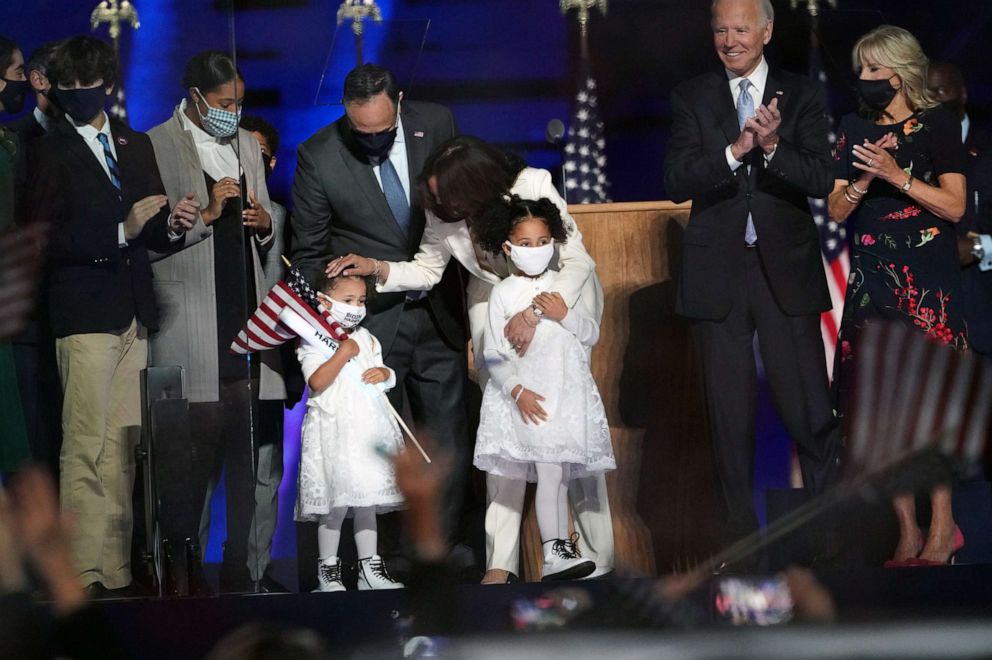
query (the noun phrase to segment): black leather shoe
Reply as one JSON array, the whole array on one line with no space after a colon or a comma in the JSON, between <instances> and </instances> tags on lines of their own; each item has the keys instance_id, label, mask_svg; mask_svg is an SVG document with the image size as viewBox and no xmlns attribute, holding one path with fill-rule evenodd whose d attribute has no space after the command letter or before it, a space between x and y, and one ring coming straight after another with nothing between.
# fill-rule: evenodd
<instances>
[{"instance_id":1,"label":"black leather shoe","mask_svg":"<svg viewBox=\"0 0 992 660\"><path fill-rule=\"evenodd\" d=\"M285 593L290 593L290 590L267 573L263 575L261 580L256 583L256 593L268 593L272 594Z\"/></svg>"},{"instance_id":2,"label":"black leather shoe","mask_svg":"<svg viewBox=\"0 0 992 660\"><path fill-rule=\"evenodd\" d=\"M88 599L93 600L99 600L113 597L113 593L100 582L94 582L85 586L84 591Z\"/></svg>"}]
</instances>

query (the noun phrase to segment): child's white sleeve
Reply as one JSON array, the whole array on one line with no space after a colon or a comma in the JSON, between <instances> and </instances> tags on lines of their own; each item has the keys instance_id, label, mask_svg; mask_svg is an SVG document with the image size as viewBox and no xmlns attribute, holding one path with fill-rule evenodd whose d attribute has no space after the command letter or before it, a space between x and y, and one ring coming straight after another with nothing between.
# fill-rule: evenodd
<instances>
[{"instance_id":1,"label":"child's white sleeve","mask_svg":"<svg viewBox=\"0 0 992 660\"><path fill-rule=\"evenodd\" d=\"M581 344L591 347L595 345L599 338L599 324L593 319L585 315L576 308L571 308L561 322L561 325L567 330L577 337Z\"/></svg>"},{"instance_id":2,"label":"child's white sleeve","mask_svg":"<svg viewBox=\"0 0 992 660\"><path fill-rule=\"evenodd\" d=\"M383 361L381 345L377 339L370 334L372 349L372 356L373 362L376 366L387 369L390 375L387 380L380 384L383 392L389 391L396 386L396 373L390 368L385 366Z\"/></svg>"},{"instance_id":3,"label":"child's white sleeve","mask_svg":"<svg viewBox=\"0 0 992 660\"><path fill-rule=\"evenodd\" d=\"M327 358L320 352L304 344L296 351L298 360L300 362L301 368L304 378L307 383L316 370L327 361Z\"/></svg>"},{"instance_id":4,"label":"child's white sleeve","mask_svg":"<svg viewBox=\"0 0 992 660\"><path fill-rule=\"evenodd\" d=\"M515 353L504 333L506 322L505 304L497 287L492 292L488 303L487 318L487 323L484 330L484 346L483 357L490 377L508 397L516 386L521 384L513 361Z\"/></svg>"}]
</instances>

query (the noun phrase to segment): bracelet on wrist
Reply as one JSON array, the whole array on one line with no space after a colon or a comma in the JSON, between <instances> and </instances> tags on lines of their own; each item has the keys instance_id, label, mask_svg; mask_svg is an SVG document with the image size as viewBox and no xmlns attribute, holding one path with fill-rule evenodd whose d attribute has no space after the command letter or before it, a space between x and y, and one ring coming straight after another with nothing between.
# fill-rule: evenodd
<instances>
[{"instance_id":1,"label":"bracelet on wrist","mask_svg":"<svg viewBox=\"0 0 992 660\"><path fill-rule=\"evenodd\" d=\"M375 282L378 282L380 274L381 268L381 262L377 259L373 259L374 265L372 273L373 278Z\"/></svg>"},{"instance_id":2,"label":"bracelet on wrist","mask_svg":"<svg viewBox=\"0 0 992 660\"><path fill-rule=\"evenodd\" d=\"M901 189L904 193L908 193L912 187L914 179L914 177L910 174L907 179L905 183L901 187Z\"/></svg>"},{"instance_id":3,"label":"bracelet on wrist","mask_svg":"<svg viewBox=\"0 0 992 660\"><path fill-rule=\"evenodd\" d=\"M518 389L516 395L513 396L514 402L519 402L520 397L521 397L524 390L523 386L521 385L517 385Z\"/></svg>"},{"instance_id":4,"label":"bracelet on wrist","mask_svg":"<svg viewBox=\"0 0 992 660\"><path fill-rule=\"evenodd\" d=\"M849 186L858 196L864 196L868 192L867 189L862 190L857 187L855 182L849 183Z\"/></svg>"}]
</instances>

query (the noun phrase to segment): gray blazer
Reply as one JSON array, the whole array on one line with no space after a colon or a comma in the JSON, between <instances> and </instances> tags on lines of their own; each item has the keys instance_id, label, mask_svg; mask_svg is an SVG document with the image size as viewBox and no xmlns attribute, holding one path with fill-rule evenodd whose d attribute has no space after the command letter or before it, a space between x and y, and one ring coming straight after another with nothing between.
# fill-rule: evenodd
<instances>
[{"instance_id":1,"label":"gray blazer","mask_svg":"<svg viewBox=\"0 0 992 660\"><path fill-rule=\"evenodd\" d=\"M159 332L150 338L149 364L155 366L181 365L184 369L186 397L192 402L214 402L218 399L217 321L212 230L198 217L195 226L187 234L185 245L181 251L167 255L152 254L155 289L160 307L161 325ZM192 135L184 130L178 106L172 118L148 131L170 206L175 205L186 193L193 192L204 209L210 202L201 164ZM262 245L254 239L251 243L258 303L268 293L275 268L281 276L280 249L274 244L281 241L282 227L275 224L277 219L266 187L260 149L257 142L249 132L239 129L239 138L232 143L240 152L242 166L248 187L273 218L273 238ZM286 397L278 350L261 352L259 397L264 400L280 400ZM277 220L284 223L284 214Z\"/></svg>"}]
</instances>

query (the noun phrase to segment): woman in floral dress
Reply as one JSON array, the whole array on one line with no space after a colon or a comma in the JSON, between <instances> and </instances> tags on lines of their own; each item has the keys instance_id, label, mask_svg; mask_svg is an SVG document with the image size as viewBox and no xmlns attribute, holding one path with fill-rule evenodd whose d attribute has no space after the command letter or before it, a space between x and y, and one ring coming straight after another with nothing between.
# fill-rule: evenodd
<instances>
[{"instance_id":1,"label":"woman in floral dress","mask_svg":"<svg viewBox=\"0 0 992 660\"><path fill-rule=\"evenodd\" d=\"M926 85L927 59L914 36L901 28L884 25L863 36L853 48L853 62L863 111L843 117L836 147L835 187L827 202L831 220L848 222L853 238L851 268L834 369L838 413L848 410L853 364L858 358L857 337L859 330L875 320L899 321L917 329L929 339L959 351L967 350L967 332L960 305L960 286L954 227L966 209L965 155L959 122L929 95ZM890 565L947 563L964 542L952 516L950 487L942 484L931 491L933 515L929 533L924 537L917 523L912 493L893 498L901 535Z\"/></svg>"}]
</instances>

